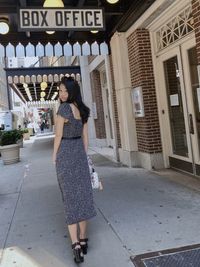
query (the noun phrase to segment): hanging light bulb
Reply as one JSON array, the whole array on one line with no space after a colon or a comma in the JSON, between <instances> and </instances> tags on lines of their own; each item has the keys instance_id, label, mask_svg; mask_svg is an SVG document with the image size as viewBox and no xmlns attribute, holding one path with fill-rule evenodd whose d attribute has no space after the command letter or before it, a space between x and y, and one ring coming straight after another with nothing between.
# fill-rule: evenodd
<instances>
[{"instance_id":1,"label":"hanging light bulb","mask_svg":"<svg viewBox=\"0 0 200 267\"><path fill-rule=\"evenodd\" d=\"M41 92L40 94L41 98L45 97L46 93L45 92Z\"/></svg>"},{"instance_id":2,"label":"hanging light bulb","mask_svg":"<svg viewBox=\"0 0 200 267\"><path fill-rule=\"evenodd\" d=\"M44 5L43 3L43 7L47 7L45 8L52 7L64 7L64 5L62 1L63 0L45 0Z\"/></svg>"},{"instance_id":3,"label":"hanging light bulb","mask_svg":"<svg viewBox=\"0 0 200 267\"><path fill-rule=\"evenodd\" d=\"M46 31L47 34L51 34L50 35L55 33L55 31Z\"/></svg>"},{"instance_id":4,"label":"hanging light bulb","mask_svg":"<svg viewBox=\"0 0 200 267\"><path fill-rule=\"evenodd\" d=\"M3 34L4 35L8 33L9 32L9 28L8 19L3 18L1 19L0 20L0 34Z\"/></svg>"},{"instance_id":5,"label":"hanging light bulb","mask_svg":"<svg viewBox=\"0 0 200 267\"><path fill-rule=\"evenodd\" d=\"M95 30L91 30L91 33L95 34L99 32L100 31Z\"/></svg>"},{"instance_id":6,"label":"hanging light bulb","mask_svg":"<svg viewBox=\"0 0 200 267\"><path fill-rule=\"evenodd\" d=\"M43 82L40 84L41 90L45 90L46 89L48 85L47 82Z\"/></svg>"},{"instance_id":7,"label":"hanging light bulb","mask_svg":"<svg viewBox=\"0 0 200 267\"><path fill-rule=\"evenodd\" d=\"M105 0L110 4L115 4L120 0Z\"/></svg>"},{"instance_id":8,"label":"hanging light bulb","mask_svg":"<svg viewBox=\"0 0 200 267\"><path fill-rule=\"evenodd\" d=\"M41 100L42 102L46 100L44 98L40 98L40 102Z\"/></svg>"}]
</instances>

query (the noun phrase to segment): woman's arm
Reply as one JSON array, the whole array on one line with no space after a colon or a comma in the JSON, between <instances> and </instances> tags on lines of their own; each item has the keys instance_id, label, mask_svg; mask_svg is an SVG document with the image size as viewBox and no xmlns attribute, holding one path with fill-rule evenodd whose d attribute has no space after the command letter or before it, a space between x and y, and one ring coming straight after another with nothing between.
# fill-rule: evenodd
<instances>
[{"instance_id":1,"label":"woman's arm","mask_svg":"<svg viewBox=\"0 0 200 267\"><path fill-rule=\"evenodd\" d=\"M59 115L57 116L56 125L56 131L54 140L54 144L53 159L54 164L56 160L56 156L59 148L63 133L63 128L65 119L61 116Z\"/></svg>"},{"instance_id":2,"label":"woman's arm","mask_svg":"<svg viewBox=\"0 0 200 267\"><path fill-rule=\"evenodd\" d=\"M84 123L83 128L83 141L86 154L87 154L88 148L88 123Z\"/></svg>"}]
</instances>

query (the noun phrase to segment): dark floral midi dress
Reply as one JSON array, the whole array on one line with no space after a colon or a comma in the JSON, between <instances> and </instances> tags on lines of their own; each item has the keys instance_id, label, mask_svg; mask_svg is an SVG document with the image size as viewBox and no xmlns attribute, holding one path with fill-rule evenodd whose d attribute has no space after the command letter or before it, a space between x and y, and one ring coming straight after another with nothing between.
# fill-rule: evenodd
<instances>
[{"instance_id":1,"label":"dark floral midi dress","mask_svg":"<svg viewBox=\"0 0 200 267\"><path fill-rule=\"evenodd\" d=\"M58 110L57 114L68 120L68 122L64 123L63 133L63 137L59 148L57 153L56 162L56 167L57 177L62 196L64 206L65 218L68 225L80 222L81 221L87 220L95 216L96 212L94 207L92 186L91 185L91 181L88 164L87 157L84 147L82 136L83 128L83 124L81 120L74 118L70 104L65 102L61 104Z\"/></svg>"}]
</instances>

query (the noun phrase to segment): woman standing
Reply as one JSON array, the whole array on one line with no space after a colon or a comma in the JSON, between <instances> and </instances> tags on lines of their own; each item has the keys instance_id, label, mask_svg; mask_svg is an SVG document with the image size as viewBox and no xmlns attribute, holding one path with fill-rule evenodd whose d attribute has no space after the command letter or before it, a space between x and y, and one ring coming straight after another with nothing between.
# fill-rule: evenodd
<instances>
[{"instance_id":1,"label":"woman standing","mask_svg":"<svg viewBox=\"0 0 200 267\"><path fill-rule=\"evenodd\" d=\"M94 208L92 187L87 158L88 140L87 123L89 115L89 108L82 102L79 85L72 77L62 77L59 89L59 96L61 103L57 113L56 133L54 143L53 161L56 163L56 169L58 181L62 195L64 205L65 217L72 243L72 246L75 263L83 262L84 260L83 254L87 254L87 239L86 234L87 220L95 216L96 212Z\"/></svg>"}]
</instances>

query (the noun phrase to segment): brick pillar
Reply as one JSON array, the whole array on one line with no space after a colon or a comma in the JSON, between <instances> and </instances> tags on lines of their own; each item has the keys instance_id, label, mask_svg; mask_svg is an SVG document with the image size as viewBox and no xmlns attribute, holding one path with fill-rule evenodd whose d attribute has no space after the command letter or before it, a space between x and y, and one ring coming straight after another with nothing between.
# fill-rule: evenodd
<instances>
[{"instance_id":1,"label":"brick pillar","mask_svg":"<svg viewBox=\"0 0 200 267\"><path fill-rule=\"evenodd\" d=\"M96 134L96 138L101 139L105 139L106 137L105 125L104 118L104 113L103 104L102 93L101 88L100 75L99 71L95 70L91 72L91 80L92 92L93 102L97 103L96 104L97 115L97 119L94 119L95 125Z\"/></svg>"},{"instance_id":2,"label":"brick pillar","mask_svg":"<svg viewBox=\"0 0 200 267\"><path fill-rule=\"evenodd\" d=\"M138 149L140 152L153 153L158 153L162 151L161 145L161 141L159 121L155 86L152 60L150 38L148 30L142 29L140 30L138 29L127 38L129 60L131 77L131 83L133 88L140 86L142 87L144 107L145 116L140 118L136 118L136 128L138 144Z\"/></svg>"},{"instance_id":3,"label":"brick pillar","mask_svg":"<svg viewBox=\"0 0 200 267\"><path fill-rule=\"evenodd\" d=\"M198 63L200 66L200 0L192 0L192 13L194 20L194 24L196 40L197 54Z\"/></svg>"}]
</instances>

